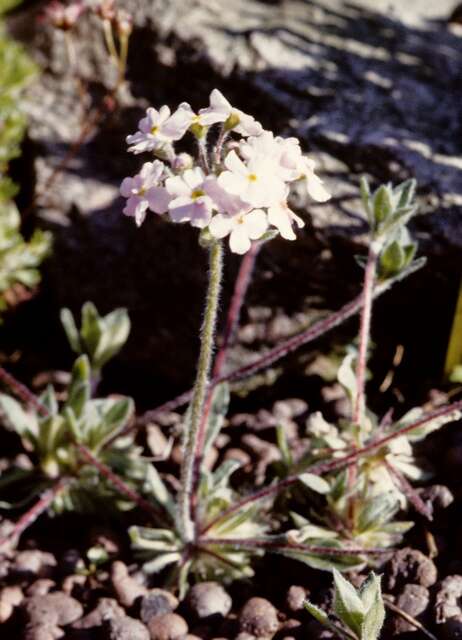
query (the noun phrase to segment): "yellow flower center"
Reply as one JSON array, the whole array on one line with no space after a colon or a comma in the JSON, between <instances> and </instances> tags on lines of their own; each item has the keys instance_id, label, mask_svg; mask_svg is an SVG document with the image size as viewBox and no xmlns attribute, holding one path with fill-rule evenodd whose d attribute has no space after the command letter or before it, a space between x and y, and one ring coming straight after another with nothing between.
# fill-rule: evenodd
<instances>
[{"instance_id":1,"label":"yellow flower center","mask_svg":"<svg viewBox=\"0 0 462 640\"><path fill-rule=\"evenodd\" d=\"M257 180L257 175L253 173L248 175L248 180L251 182L256 182Z\"/></svg>"},{"instance_id":2,"label":"yellow flower center","mask_svg":"<svg viewBox=\"0 0 462 640\"><path fill-rule=\"evenodd\" d=\"M200 197L205 195L205 193L204 191L200 189L197 189L193 191L191 195L191 198L195 200L196 199Z\"/></svg>"},{"instance_id":3,"label":"yellow flower center","mask_svg":"<svg viewBox=\"0 0 462 640\"><path fill-rule=\"evenodd\" d=\"M157 126L153 126L151 130L151 134L154 135L156 135L159 131L159 127Z\"/></svg>"}]
</instances>

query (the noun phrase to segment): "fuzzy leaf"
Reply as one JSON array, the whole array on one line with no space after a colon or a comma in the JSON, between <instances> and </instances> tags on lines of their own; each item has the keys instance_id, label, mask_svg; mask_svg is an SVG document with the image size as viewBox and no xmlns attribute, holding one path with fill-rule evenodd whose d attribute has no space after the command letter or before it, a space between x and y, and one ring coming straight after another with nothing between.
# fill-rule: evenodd
<instances>
[{"instance_id":1,"label":"fuzzy leaf","mask_svg":"<svg viewBox=\"0 0 462 640\"><path fill-rule=\"evenodd\" d=\"M227 414L229 405L230 398L229 383L223 383L214 388L212 399L207 428L206 436L203 451L203 456L205 456L214 442L220 432Z\"/></svg>"},{"instance_id":2,"label":"fuzzy leaf","mask_svg":"<svg viewBox=\"0 0 462 640\"><path fill-rule=\"evenodd\" d=\"M385 609L381 592L380 578L372 572L366 582L362 587L360 591L361 598L367 610L361 629L360 640L378 640L385 618Z\"/></svg>"},{"instance_id":3,"label":"fuzzy leaf","mask_svg":"<svg viewBox=\"0 0 462 640\"><path fill-rule=\"evenodd\" d=\"M361 599L355 589L336 569L333 570L334 582L334 598L333 607L335 613L346 626L359 636L361 634L361 630L365 617L365 608Z\"/></svg>"},{"instance_id":4,"label":"fuzzy leaf","mask_svg":"<svg viewBox=\"0 0 462 640\"><path fill-rule=\"evenodd\" d=\"M24 410L20 404L13 398L5 394L0 394L0 417L5 419L4 423L7 428L12 429L18 433L18 435L34 442L38 431L38 423L35 415Z\"/></svg>"},{"instance_id":5,"label":"fuzzy leaf","mask_svg":"<svg viewBox=\"0 0 462 640\"><path fill-rule=\"evenodd\" d=\"M319 622L325 625L329 623L329 619L326 613L321 609L309 601L305 599L304 605L305 609Z\"/></svg>"},{"instance_id":6,"label":"fuzzy leaf","mask_svg":"<svg viewBox=\"0 0 462 640\"><path fill-rule=\"evenodd\" d=\"M299 476L299 480L307 487L313 491L320 494L328 494L330 491L330 485L326 480L319 476L309 473L304 473Z\"/></svg>"},{"instance_id":7,"label":"fuzzy leaf","mask_svg":"<svg viewBox=\"0 0 462 640\"><path fill-rule=\"evenodd\" d=\"M80 341L79 334L72 312L67 308L63 308L60 312L60 320L71 348L75 353L80 354L81 352L81 346Z\"/></svg>"}]
</instances>

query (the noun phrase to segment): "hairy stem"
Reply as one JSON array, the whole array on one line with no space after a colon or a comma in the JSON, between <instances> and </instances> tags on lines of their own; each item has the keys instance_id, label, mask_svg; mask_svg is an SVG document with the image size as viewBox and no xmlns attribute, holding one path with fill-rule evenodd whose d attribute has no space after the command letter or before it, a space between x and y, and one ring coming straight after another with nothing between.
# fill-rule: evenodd
<instances>
[{"instance_id":1,"label":"hairy stem","mask_svg":"<svg viewBox=\"0 0 462 640\"><path fill-rule=\"evenodd\" d=\"M214 242L209 249L209 279L204 318L201 334L201 344L195 384L193 390L184 440L184 448L180 482L181 486L178 507L178 519L179 529L185 542L191 542L194 538L194 530L191 505L193 494L195 453L199 428L201 423L207 391L212 362L220 290L221 286L223 264L223 250L221 242Z\"/></svg>"},{"instance_id":2,"label":"hairy stem","mask_svg":"<svg viewBox=\"0 0 462 640\"><path fill-rule=\"evenodd\" d=\"M257 255L262 245L259 243L253 243L251 248L243 257L235 283L233 295L228 310L222 344L215 359L213 368L212 381L206 397L203 414L198 432L197 441L195 452L194 477L194 491L196 491L200 473L200 469L202 458L202 453L205 441L207 424L212 404L214 385L214 380L220 378L224 364L230 347L234 339L239 323L241 310L254 268Z\"/></svg>"},{"instance_id":3,"label":"hairy stem","mask_svg":"<svg viewBox=\"0 0 462 640\"><path fill-rule=\"evenodd\" d=\"M365 391L368 351L369 347L373 299L378 257L374 242L371 242L369 249L367 261L365 269L363 289L363 296L360 325L359 342L359 348L356 369L356 396L354 400L352 420L354 425L357 425L361 430L364 426L365 408Z\"/></svg>"},{"instance_id":4,"label":"hairy stem","mask_svg":"<svg viewBox=\"0 0 462 640\"><path fill-rule=\"evenodd\" d=\"M0 382L2 382L13 391L14 394L25 404L31 406L39 413L43 415L47 415L48 411L44 405L40 401L34 393L29 390L26 386L17 380L14 376L7 372L4 368L0 366Z\"/></svg>"},{"instance_id":5,"label":"hairy stem","mask_svg":"<svg viewBox=\"0 0 462 640\"><path fill-rule=\"evenodd\" d=\"M55 485L43 493L39 500L24 514L21 517L15 525L12 531L5 537L0 540L0 549L7 544L14 544L14 541L28 528L37 520L37 518L49 508L57 496L60 495L67 486L68 480L64 479L60 479Z\"/></svg>"},{"instance_id":6,"label":"hairy stem","mask_svg":"<svg viewBox=\"0 0 462 640\"><path fill-rule=\"evenodd\" d=\"M423 416L417 420L396 430L368 443L360 449L356 449L350 453L337 459L319 463L307 468L303 471L316 475L322 475L343 469L354 463L360 458L385 445L399 437L411 433L436 419L452 415L453 420L458 419L462 410L462 400L442 407ZM217 524L249 504L256 502L277 494L299 481L299 474L285 478L281 481L260 490L241 499L204 526L201 532L201 536Z\"/></svg>"}]
</instances>

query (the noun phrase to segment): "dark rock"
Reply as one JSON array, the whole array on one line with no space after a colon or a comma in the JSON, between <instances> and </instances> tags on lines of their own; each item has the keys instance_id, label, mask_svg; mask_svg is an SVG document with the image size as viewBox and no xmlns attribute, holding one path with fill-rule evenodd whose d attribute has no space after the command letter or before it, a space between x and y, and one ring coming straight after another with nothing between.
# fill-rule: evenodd
<instances>
[{"instance_id":1,"label":"dark rock","mask_svg":"<svg viewBox=\"0 0 462 640\"><path fill-rule=\"evenodd\" d=\"M438 627L438 631L440 635L441 640L462 640L462 616L457 616L448 620Z\"/></svg>"},{"instance_id":2,"label":"dark rock","mask_svg":"<svg viewBox=\"0 0 462 640\"><path fill-rule=\"evenodd\" d=\"M173 612L178 607L178 600L173 594L168 591L161 589L153 589L141 598L140 614L141 620L148 625L151 619L157 616Z\"/></svg>"},{"instance_id":3,"label":"dark rock","mask_svg":"<svg viewBox=\"0 0 462 640\"><path fill-rule=\"evenodd\" d=\"M242 609L239 615L239 623L241 631L251 634L259 638L272 638L278 629L279 625L276 608L265 598L254 597L249 599Z\"/></svg>"}]
</instances>

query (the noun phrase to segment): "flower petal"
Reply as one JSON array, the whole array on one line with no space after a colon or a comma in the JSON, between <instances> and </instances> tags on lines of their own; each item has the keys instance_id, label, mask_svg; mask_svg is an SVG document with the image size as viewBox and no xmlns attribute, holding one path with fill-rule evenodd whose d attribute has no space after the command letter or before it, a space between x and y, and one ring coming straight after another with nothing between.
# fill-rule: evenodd
<instances>
[{"instance_id":1,"label":"flower petal","mask_svg":"<svg viewBox=\"0 0 462 640\"><path fill-rule=\"evenodd\" d=\"M229 234L233 226L233 222L231 217L220 214L216 214L212 219L209 224L209 231L215 238L220 239L224 237Z\"/></svg>"},{"instance_id":2,"label":"flower petal","mask_svg":"<svg viewBox=\"0 0 462 640\"><path fill-rule=\"evenodd\" d=\"M237 225L233 230L230 235L230 239L229 243L231 251L237 254L241 255L247 252L251 248L251 243L244 227L244 225Z\"/></svg>"},{"instance_id":3,"label":"flower petal","mask_svg":"<svg viewBox=\"0 0 462 640\"><path fill-rule=\"evenodd\" d=\"M264 234L268 227L268 222L266 213L260 209L256 209L244 216L244 224L246 232L249 238L255 240L259 238Z\"/></svg>"}]
</instances>

